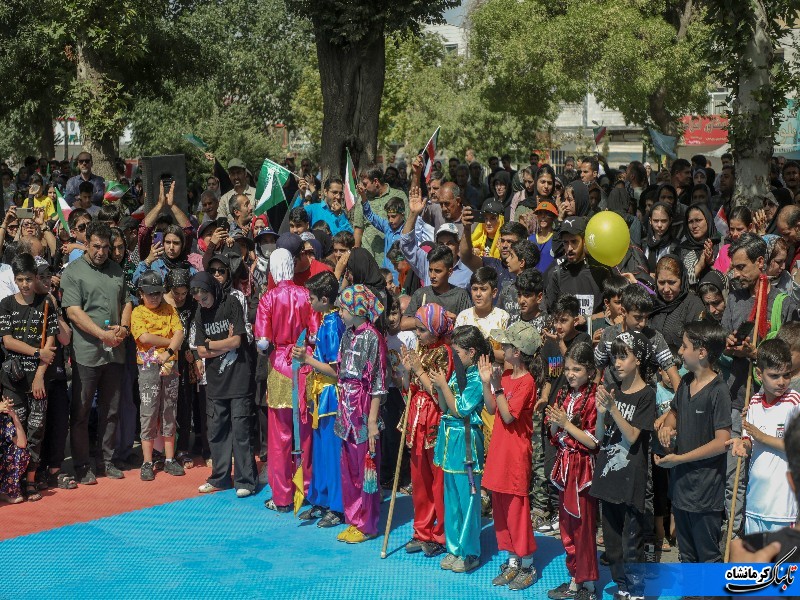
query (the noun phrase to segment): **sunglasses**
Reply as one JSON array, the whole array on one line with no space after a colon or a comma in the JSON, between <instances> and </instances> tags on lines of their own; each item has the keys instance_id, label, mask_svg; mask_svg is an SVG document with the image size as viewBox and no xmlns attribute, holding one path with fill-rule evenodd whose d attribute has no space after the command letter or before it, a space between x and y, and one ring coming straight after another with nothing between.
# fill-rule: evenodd
<instances>
[{"instance_id":1,"label":"sunglasses","mask_svg":"<svg viewBox=\"0 0 800 600\"><path fill-rule=\"evenodd\" d=\"M87 228L88 224L84 223L75 227L76 230L80 232L84 232Z\"/></svg>"},{"instance_id":2,"label":"sunglasses","mask_svg":"<svg viewBox=\"0 0 800 600\"><path fill-rule=\"evenodd\" d=\"M76 162L79 164L88 164L92 162L92 160L90 159L80 159Z\"/></svg>"},{"instance_id":3,"label":"sunglasses","mask_svg":"<svg viewBox=\"0 0 800 600\"><path fill-rule=\"evenodd\" d=\"M215 275L217 274L222 275L226 274L228 271L227 267L225 267L217 268L211 267L206 270L210 273L210 274Z\"/></svg>"},{"instance_id":4,"label":"sunglasses","mask_svg":"<svg viewBox=\"0 0 800 600\"><path fill-rule=\"evenodd\" d=\"M11 224L7 225L7 229L10 230L16 230L19 228L19 224L17 223L13 224Z\"/></svg>"},{"instance_id":5,"label":"sunglasses","mask_svg":"<svg viewBox=\"0 0 800 600\"><path fill-rule=\"evenodd\" d=\"M312 248L311 250L304 250L303 249L302 254L313 257L315 256L315 252Z\"/></svg>"}]
</instances>

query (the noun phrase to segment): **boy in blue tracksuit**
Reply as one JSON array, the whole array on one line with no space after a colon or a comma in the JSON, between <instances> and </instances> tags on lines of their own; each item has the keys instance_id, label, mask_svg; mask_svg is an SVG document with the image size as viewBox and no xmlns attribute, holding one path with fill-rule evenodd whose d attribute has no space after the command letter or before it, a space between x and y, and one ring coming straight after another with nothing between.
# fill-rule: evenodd
<instances>
[{"instance_id":1,"label":"boy in blue tracksuit","mask_svg":"<svg viewBox=\"0 0 800 600\"><path fill-rule=\"evenodd\" d=\"M369 203L366 199L362 200L363 213L365 218L379 231L384 234L384 260L382 266L391 271L396 286L399 283L398 274L395 267L388 257L391 248L395 241L399 240L402 232L405 220L405 204L401 198L397 197L392 197L386 203L385 208L387 217L383 218L375 214L372 210Z\"/></svg>"}]
</instances>

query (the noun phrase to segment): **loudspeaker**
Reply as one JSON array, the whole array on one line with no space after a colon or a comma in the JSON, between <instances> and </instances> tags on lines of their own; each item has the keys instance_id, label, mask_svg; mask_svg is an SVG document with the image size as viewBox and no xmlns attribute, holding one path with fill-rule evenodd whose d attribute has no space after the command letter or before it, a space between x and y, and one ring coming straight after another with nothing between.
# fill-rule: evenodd
<instances>
[{"instance_id":1,"label":"loudspeaker","mask_svg":"<svg viewBox=\"0 0 800 600\"><path fill-rule=\"evenodd\" d=\"M144 206L145 213L149 212L157 203L163 181L174 180L176 184L175 191L175 202L188 217L187 181L185 154L178 155L171 155L144 157L139 160L142 171L143 190L145 195Z\"/></svg>"}]
</instances>

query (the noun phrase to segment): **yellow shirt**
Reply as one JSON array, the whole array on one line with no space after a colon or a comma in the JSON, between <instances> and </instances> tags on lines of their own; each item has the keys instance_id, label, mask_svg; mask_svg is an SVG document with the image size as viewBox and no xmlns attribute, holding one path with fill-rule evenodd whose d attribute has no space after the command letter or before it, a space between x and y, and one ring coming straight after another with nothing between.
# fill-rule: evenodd
<instances>
[{"instance_id":1,"label":"yellow shirt","mask_svg":"<svg viewBox=\"0 0 800 600\"><path fill-rule=\"evenodd\" d=\"M169 339L178 331L184 329L177 312L173 306L162 300L158 308L152 310L143 305L138 306L133 310L131 320L131 334L136 342L137 348L137 364L144 364L139 353L149 352L150 346L139 343L139 337L146 332ZM166 347L157 347L155 352L162 352Z\"/></svg>"},{"instance_id":2,"label":"yellow shirt","mask_svg":"<svg viewBox=\"0 0 800 600\"><path fill-rule=\"evenodd\" d=\"M43 196L39 197L36 197L33 199L34 203L34 208L43 208L45 212L45 218L48 220L54 219L56 216L56 211L52 201L49 196Z\"/></svg>"}]
</instances>

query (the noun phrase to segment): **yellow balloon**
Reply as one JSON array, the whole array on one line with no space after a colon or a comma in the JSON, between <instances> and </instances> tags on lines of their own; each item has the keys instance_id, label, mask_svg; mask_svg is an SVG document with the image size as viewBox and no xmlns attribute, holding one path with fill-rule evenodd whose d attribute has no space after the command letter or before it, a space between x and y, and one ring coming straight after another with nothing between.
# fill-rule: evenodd
<instances>
[{"instance_id":1,"label":"yellow balloon","mask_svg":"<svg viewBox=\"0 0 800 600\"><path fill-rule=\"evenodd\" d=\"M585 233L585 242L588 253L596 260L602 264L612 267L617 266L624 258L629 248L630 242L630 231L624 218L615 212L606 210L598 213L589 220Z\"/></svg>"}]
</instances>

